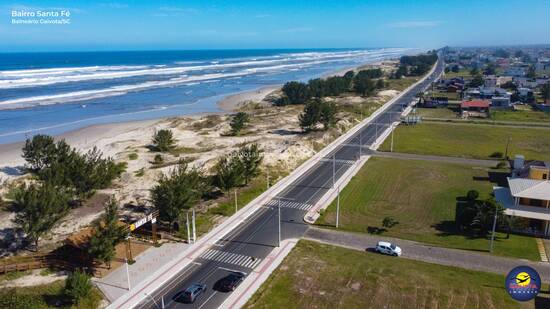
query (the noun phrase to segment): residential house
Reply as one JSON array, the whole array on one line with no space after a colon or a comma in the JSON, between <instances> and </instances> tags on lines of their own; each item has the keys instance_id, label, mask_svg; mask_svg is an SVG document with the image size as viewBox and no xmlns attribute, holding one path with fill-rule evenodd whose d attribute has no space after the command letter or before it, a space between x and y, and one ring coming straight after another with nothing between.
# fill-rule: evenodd
<instances>
[{"instance_id":1,"label":"residential house","mask_svg":"<svg viewBox=\"0 0 550 309\"><path fill-rule=\"evenodd\" d=\"M493 75L491 75L486 77L485 76L484 82L484 86L486 87L493 88L497 86L497 82L498 82L497 78Z\"/></svg>"},{"instance_id":2,"label":"residential house","mask_svg":"<svg viewBox=\"0 0 550 309\"><path fill-rule=\"evenodd\" d=\"M504 75L511 76L525 76L526 72L524 68L522 67L515 66L511 66L505 71Z\"/></svg>"},{"instance_id":3,"label":"residential house","mask_svg":"<svg viewBox=\"0 0 550 309\"><path fill-rule=\"evenodd\" d=\"M490 101L486 100L471 100L469 101L463 101L461 104L461 112L463 118L474 117L487 118L490 107Z\"/></svg>"},{"instance_id":4,"label":"residential house","mask_svg":"<svg viewBox=\"0 0 550 309\"><path fill-rule=\"evenodd\" d=\"M491 99L491 108L499 108L503 109L510 108L511 106L511 101L510 96L493 96Z\"/></svg>"},{"instance_id":5,"label":"residential house","mask_svg":"<svg viewBox=\"0 0 550 309\"><path fill-rule=\"evenodd\" d=\"M533 161L526 164L523 156L516 156L513 165L513 172L512 177L507 177L508 187L493 187L496 200L504 207L504 214L511 216L525 218L528 222L528 226L521 232L548 237L550 234L550 162Z\"/></svg>"}]
</instances>

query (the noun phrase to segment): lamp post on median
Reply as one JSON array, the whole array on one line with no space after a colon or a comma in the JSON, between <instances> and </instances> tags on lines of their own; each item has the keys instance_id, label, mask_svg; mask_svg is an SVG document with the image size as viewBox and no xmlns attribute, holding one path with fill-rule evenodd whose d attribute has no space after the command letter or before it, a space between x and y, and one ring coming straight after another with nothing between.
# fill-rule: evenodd
<instances>
[{"instance_id":1,"label":"lamp post on median","mask_svg":"<svg viewBox=\"0 0 550 309\"><path fill-rule=\"evenodd\" d=\"M239 212L238 211L238 205L237 194L237 190L236 188L234 192L235 206L235 213Z\"/></svg>"},{"instance_id":2,"label":"lamp post on median","mask_svg":"<svg viewBox=\"0 0 550 309\"><path fill-rule=\"evenodd\" d=\"M281 209L280 204L281 200L279 198L278 200L278 247L280 247L281 241Z\"/></svg>"},{"instance_id":3,"label":"lamp post on median","mask_svg":"<svg viewBox=\"0 0 550 309\"><path fill-rule=\"evenodd\" d=\"M490 253L493 253L494 240L496 227L498 213L496 208L495 207L495 212L492 231L491 237L490 248Z\"/></svg>"},{"instance_id":4,"label":"lamp post on median","mask_svg":"<svg viewBox=\"0 0 550 309\"><path fill-rule=\"evenodd\" d=\"M337 203L336 220L336 228L340 227L339 226L339 216L340 200L340 189L338 185L337 190Z\"/></svg>"},{"instance_id":5,"label":"lamp post on median","mask_svg":"<svg viewBox=\"0 0 550 309\"><path fill-rule=\"evenodd\" d=\"M332 181L332 187L334 187L335 183L335 164L336 166L335 157L335 152L333 155L333 166Z\"/></svg>"}]
</instances>

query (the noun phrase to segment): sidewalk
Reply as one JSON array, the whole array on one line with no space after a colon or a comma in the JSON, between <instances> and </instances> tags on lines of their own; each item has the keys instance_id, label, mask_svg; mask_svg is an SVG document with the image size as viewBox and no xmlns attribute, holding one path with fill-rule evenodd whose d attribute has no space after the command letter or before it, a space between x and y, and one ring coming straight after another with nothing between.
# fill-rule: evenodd
<instances>
[{"instance_id":1,"label":"sidewalk","mask_svg":"<svg viewBox=\"0 0 550 309\"><path fill-rule=\"evenodd\" d=\"M361 234L310 227L303 237L305 239L362 251L375 247L378 241L388 241L394 243L403 249L403 254L401 258L417 260L436 264L452 266L506 275L513 268L520 265L527 265L532 267L537 270L544 282L550 282L550 264L542 262L534 262L522 259L507 258L464 250L436 247L412 241L380 236L373 236L366 234Z\"/></svg>"},{"instance_id":2,"label":"sidewalk","mask_svg":"<svg viewBox=\"0 0 550 309\"><path fill-rule=\"evenodd\" d=\"M154 273L157 269L155 266L166 264L181 252L186 250L191 245L184 243L166 243L159 247L153 247L139 255L135 259L135 263L128 266L131 287L135 286L142 282ZM100 279L94 280L96 284L110 302L112 302L128 292L128 280L126 267L123 265L108 275Z\"/></svg>"}]
</instances>

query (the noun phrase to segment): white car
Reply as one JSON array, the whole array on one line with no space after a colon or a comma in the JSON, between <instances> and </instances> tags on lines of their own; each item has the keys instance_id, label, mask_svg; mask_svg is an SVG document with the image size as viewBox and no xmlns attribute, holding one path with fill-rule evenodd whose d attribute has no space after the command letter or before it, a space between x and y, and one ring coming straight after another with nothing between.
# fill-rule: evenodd
<instances>
[{"instance_id":1,"label":"white car","mask_svg":"<svg viewBox=\"0 0 550 309\"><path fill-rule=\"evenodd\" d=\"M391 243L382 241L379 241L374 251L384 254L395 256L401 256L402 252L401 248Z\"/></svg>"}]
</instances>

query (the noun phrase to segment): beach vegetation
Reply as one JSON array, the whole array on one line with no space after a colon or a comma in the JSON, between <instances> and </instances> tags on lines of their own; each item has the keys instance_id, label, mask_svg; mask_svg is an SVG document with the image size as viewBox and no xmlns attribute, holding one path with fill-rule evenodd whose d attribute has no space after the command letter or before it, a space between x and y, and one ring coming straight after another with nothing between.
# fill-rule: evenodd
<instances>
[{"instance_id":1,"label":"beach vegetation","mask_svg":"<svg viewBox=\"0 0 550 309\"><path fill-rule=\"evenodd\" d=\"M152 143L154 148L158 151L163 152L167 152L171 150L175 147L176 142L174 138L173 133L171 130L167 129L163 129L156 131L154 135L153 136Z\"/></svg>"},{"instance_id":2,"label":"beach vegetation","mask_svg":"<svg viewBox=\"0 0 550 309\"><path fill-rule=\"evenodd\" d=\"M131 153L128 155L128 159L131 160L137 160L138 158L138 154L136 152L132 152L134 153Z\"/></svg>"},{"instance_id":3,"label":"beach vegetation","mask_svg":"<svg viewBox=\"0 0 550 309\"><path fill-rule=\"evenodd\" d=\"M67 144L64 140L54 142L53 137L45 135L36 135L31 139L27 139L23 151L23 157L27 163L27 168L37 176L40 181L49 183L53 185L65 188L79 198L86 198L92 195L96 189L102 189L110 186L113 180L120 176L125 169L125 165L122 163L116 164L112 158L104 158L100 150L95 147L84 154L79 153L76 149Z\"/></svg>"},{"instance_id":4,"label":"beach vegetation","mask_svg":"<svg viewBox=\"0 0 550 309\"><path fill-rule=\"evenodd\" d=\"M99 262L106 263L109 267L112 260L115 256L115 246L124 239L124 229L119 225L118 214L118 204L114 198L111 198L105 206L104 212L99 220L94 223L93 230L89 245L88 251L89 255Z\"/></svg>"},{"instance_id":5,"label":"beach vegetation","mask_svg":"<svg viewBox=\"0 0 550 309\"><path fill-rule=\"evenodd\" d=\"M358 93L363 96L368 96L372 94L376 88L376 85L372 78L370 73L366 70L357 73L357 75L355 76L353 84L354 84L354 90Z\"/></svg>"},{"instance_id":6,"label":"beach vegetation","mask_svg":"<svg viewBox=\"0 0 550 309\"><path fill-rule=\"evenodd\" d=\"M156 154L158 155L155 155L153 163L156 165L158 165L164 163L164 159L162 155L160 154Z\"/></svg>"},{"instance_id":7,"label":"beach vegetation","mask_svg":"<svg viewBox=\"0 0 550 309\"><path fill-rule=\"evenodd\" d=\"M223 156L220 158L214 168L215 172L214 179L214 185L228 193L230 189L242 185L244 182L244 165L242 161L238 156L232 155L233 153Z\"/></svg>"},{"instance_id":8,"label":"beach vegetation","mask_svg":"<svg viewBox=\"0 0 550 309\"><path fill-rule=\"evenodd\" d=\"M87 273L81 272L77 270L69 274L65 282L64 294L71 303L77 306L83 298L84 299L88 297L92 291L92 286L90 277Z\"/></svg>"},{"instance_id":9,"label":"beach vegetation","mask_svg":"<svg viewBox=\"0 0 550 309\"><path fill-rule=\"evenodd\" d=\"M67 213L69 208L68 204L70 199L70 195L63 188L57 187L49 183L41 183L37 184L22 184L16 194L13 204L17 212L14 221L24 232L28 241L34 244L36 252L38 248L39 239L53 228Z\"/></svg>"},{"instance_id":10,"label":"beach vegetation","mask_svg":"<svg viewBox=\"0 0 550 309\"><path fill-rule=\"evenodd\" d=\"M282 90L285 96L288 100L288 103L293 104L303 104L311 98L311 95L307 84L300 82L295 81L291 81L284 84Z\"/></svg>"},{"instance_id":11,"label":"beach vegetation","mask_svg":"<svg viewBox=\"0 0 550 309\"><path fill-rule=\"evenodd\" d=\"M246 127L250 120L250 115L245 112L238 112L232 116L230 123L231 131L231 135L236 136L240 134L242 130Z\"/></svg>"},{"instance_id":12,"label":"beach vegetation","mask_svg":"<svg viewBox=\"0 0 550 309\"><path fill-rule=\"evenodd\" d=\"M323 130L327 130L331 127L333 127L336 122L336 105L332 102L328 102L318 99L309 101L304 107L304 111L299 115L300 126L304 132L308 132L315 129L320 122L323 126Z\"/></svg>"},{"instance_id":13,"label":"beach vegetation","mask_svg":"<svg viewBox=\"0 0 550 309\"><path fill-rule=\"evenodd\" d=\"M246 145L240 148L238 152L243 168L244 184L247 185L252 178L259 175L260 169L260 165L263 159L262 150L257 143L251 143L253 144Z\"/></svg>"},{"instance_id":14,"label":"beach vegetation","mask_svg":"<svg viewBox=\"0 0 550 309\"><path fill-rule=\"evenodd\" d=\"M407 55L400 58L400 64L399 68L395 74L397 78L401 78L403 76L420 76L426 74L436 62L438 58L437 54L434 52L430 52L428 53L419 55L411 56Z\"/></svg>"},{"instance_id":15,"label":"beach vegetation","mask_svg":"<svg viewBox=\"0 0 550 309\"><path fill-rule=\"evenodd\" d=\"M179 214L183 211L194 207L203 195L207 186L201 171L195 168L190 168L186 162L181 162L176 166L167 174L161 174L156 185L151 190L151 199L154 206L159 212L160 219L170 223L170 229L177 219Z\"/></svg>"}]
</instances>

